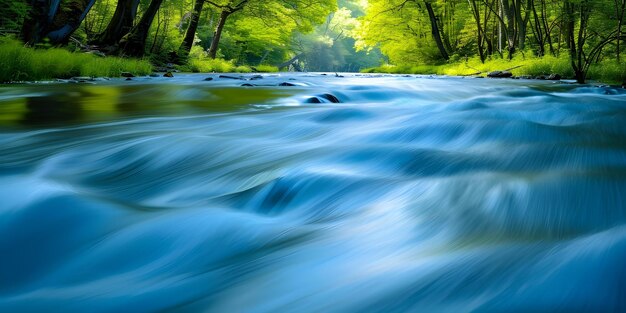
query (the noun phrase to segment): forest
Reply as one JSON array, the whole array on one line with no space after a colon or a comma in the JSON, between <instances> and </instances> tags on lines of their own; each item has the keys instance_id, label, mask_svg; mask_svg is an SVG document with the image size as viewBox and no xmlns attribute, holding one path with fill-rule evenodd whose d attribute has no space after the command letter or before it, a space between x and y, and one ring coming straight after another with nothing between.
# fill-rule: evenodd
<instances>
[{"instance_id":1,"label":"forest","mask_svg":"<svg viewBox=\"0 0 626 313\"><path fill-rule=\"evenodd\" d=\"M625 0L320 0L151 0L33 0L29 1L4 1L0 10L0 38L1 81L30 80L72 75L113 76L126 70L144 74L163 68L189 72L240 72L291 71L330 72L378 72L455 75L482 75L495 70L509 70L517 76L556 75L573 79L581 83L591 79L620 83L626 79L626 70L623 65ZM62 66L49 65L60 62L68 63ZM89 53L89 59L76 54Z\"/></svg>"}]
</instances>

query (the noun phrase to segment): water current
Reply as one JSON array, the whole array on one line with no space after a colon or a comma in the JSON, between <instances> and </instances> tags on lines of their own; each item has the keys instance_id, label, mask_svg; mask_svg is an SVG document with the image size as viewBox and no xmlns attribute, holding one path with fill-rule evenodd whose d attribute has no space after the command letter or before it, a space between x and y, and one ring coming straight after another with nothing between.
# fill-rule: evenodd
<instances>
[{"instance_id":1,"label":"water current","mask_svg":"<svg viewBox=\"0 0 626 313\"><path fill-rule=\"evenodd\" d=\"M298 74L269 74L227 78L212 74L178 75L174 78L141 78L80 83L47 83L0 86L0 312L626 312L626 92L617 88L538 81L438 77Z\"/></svg>"}]
</instances>

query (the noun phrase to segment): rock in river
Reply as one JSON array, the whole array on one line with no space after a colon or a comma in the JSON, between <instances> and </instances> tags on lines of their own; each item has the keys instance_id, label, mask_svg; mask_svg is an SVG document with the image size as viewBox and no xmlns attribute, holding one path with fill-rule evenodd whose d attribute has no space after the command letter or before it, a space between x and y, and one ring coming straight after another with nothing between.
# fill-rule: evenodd
<instances>
[{"instance_id":1,"label":"rock in river","mask_svg":"<svg viewBox=\"0 0 626 313\"><path fill-rule=\"evenodd\" d=\"M507 71L495 71L488 73L488 75L487 76L491 78L509 78L513 76L511 72Z\"/></svg>"}]
</instances>

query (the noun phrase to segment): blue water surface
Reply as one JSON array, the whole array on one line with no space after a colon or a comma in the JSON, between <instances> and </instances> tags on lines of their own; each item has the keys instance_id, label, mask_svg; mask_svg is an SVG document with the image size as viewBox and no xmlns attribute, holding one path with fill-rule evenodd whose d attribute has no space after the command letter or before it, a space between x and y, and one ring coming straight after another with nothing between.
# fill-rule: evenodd
<instances>
[{"instance_id":1,"label":"blue water surface","mask_svg":"<svg viewBox=\"0 0 626 313\"><path fill-rule=\"evenodd\" d=\"M435 77L296 74L264 74L263 78L235 80L211 74L82 83L51 83L0 86L0 312L626 312L626 93L621 89L550 82Z\"/></svg>"}]
</instances>

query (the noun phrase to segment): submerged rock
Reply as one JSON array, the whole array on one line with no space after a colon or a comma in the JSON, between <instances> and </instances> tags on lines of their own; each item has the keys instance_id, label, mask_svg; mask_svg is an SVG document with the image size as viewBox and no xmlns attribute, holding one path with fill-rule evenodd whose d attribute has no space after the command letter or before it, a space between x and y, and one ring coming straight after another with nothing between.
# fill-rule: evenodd
<instances>
[{"instance_id":1,"label":"submerged rock","mask_svg":"<svg viewBox=\"0 0 626 313\"><path fill-rule=\"evenodd\" d=\"M323 103L327 102L334 103L341 103L341 101L335 96L331 94L322 94L314 97L309 98L304 102L307 103ZM322 101L325 100L327 101Z\"/></svg>"},{"instance_id":2,"label":"submerged rock","mask_svg":"<svg viewBox=\"0 0 626 313\"><path fill-rule=\"evenodd\" d=\"M491 78L510 78L513 76L511 72L507 71L495 71L488 73L488 75L487 76Z\"/></svg>"},{"instance_id":3,"label":"submerged rock","mask_svg":"<svg viewBox=\"0 0 626 313\"><path fill-rule=\"evenodd\" d=\"M208 77L203 80L204 81L212 81L213 79L213 77Z\"/></svg>"},{"instance_id":4,"label":"submerged rock","mask_svg":"<svg viewBox=\"0 0 626 313\"><path fill-rule=\"evenodd\" d=\"M281 83L277 86L287 87L298 86L295 84L287 82L282 82L284 83Z\"/></svg>"},{"instance_id":5,"label":"submerged rock","mask_svg":"<svg viewBox=\"0 0 626 313\"><path fill-rule=\"evenodd\" d=\"M320 97L325 99L331 102L332 103L341 103L341 101L335 96L331 94L322 94L324 95L320 95Z\"/></svg>"},{"instance_id":6,"label":"submerged rock","mask_svg":"<svg viewBox=\"0 0 626 313\"><path fill-rule=\"evenodd\" d=\"M243 77L239 77L226 75L220 75L219 78L226 79L243 80L245 79Z\"/></svg>"},{"instance_id":7,"label":"submerged rock","mask_svg":"<svg viewBox=\"0 0 626 313\"><path fill-rule=\"evenodd\" d=\"M245 87L252 87L256 86L256 85L248 83L245 83L240 86Z\"/></svg>"},{"instance_id":8,"label":"submerged rock","mask_svg":"<svg viewBox=\"0 0 626 313\"><path fill-rule=\"evenodd\" d=\"M316 104L321 103L323 102L318 98L316 97L311 97L304 101L304 103Z\"/></svg>"},{"instance_id":9,"label":"submerged rock","mask_svg":"<svg viewBox=\"0 0 626 313\"><path fill-rule=\"evenodd\" d=\"M168 72L164 74L163 77L173 78L174 76L172 72Z\"/></svg>"}]
</instances>

